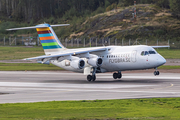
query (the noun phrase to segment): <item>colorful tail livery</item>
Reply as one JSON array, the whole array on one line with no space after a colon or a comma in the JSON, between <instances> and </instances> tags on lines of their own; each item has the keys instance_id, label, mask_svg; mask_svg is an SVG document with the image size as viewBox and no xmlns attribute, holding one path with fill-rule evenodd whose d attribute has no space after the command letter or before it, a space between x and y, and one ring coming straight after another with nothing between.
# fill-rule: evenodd
<instances>
[{"instance_id":1,"label":"colorful tail livery","mask_svg":"<svg viewBox=\"0 0 180 120\"><path fill-rule=\"evenodd\" d=\"M53 29L52 28L52 27L63 26L67 26L70 24L64 24L54 25L44 24L40 24L40 25L29 27L15 28L11 29L7 29L8 31L15 30L28 29L32 29L36 28L40 41L43 47L44 51L46 55L55 54L57 52L64 50L65 48L61 43L55 33Z\"/></svg>"}]
</instances>

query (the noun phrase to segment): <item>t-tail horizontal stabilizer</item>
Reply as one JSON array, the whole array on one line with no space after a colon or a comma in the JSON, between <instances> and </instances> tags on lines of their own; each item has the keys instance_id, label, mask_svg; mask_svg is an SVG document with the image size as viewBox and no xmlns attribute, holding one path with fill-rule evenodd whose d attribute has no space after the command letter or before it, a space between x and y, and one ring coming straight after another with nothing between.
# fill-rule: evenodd
<instances>
[{"instance_id":1,"label":"t-tail horizontal stabilizer","mask_svg":"<svg viewBox=\"0 0 180 120\"><path fill-rule=\"evenodd\" d=\"M46 55L58 54L59 52L64 50L65 48L61 43L55 33L53 29L51 28L54 27L63 26L67 26L70 24L59 24L55 25L43 24L39 24L39 25L28 27L15 28L9 29L5 29L8 31L16 30L31 29L36 29L41 43L43 47L44 51Z\"/></svg>"},{"instance_id":2,"label":"t-tail horizontal stabilizer","mask_svg":"<svg viewBox=\"0 0 180 120\"><path fill-rule=\"evenodd\" d=\"M18 30L29 29L43 28L48 27L45 25L48 25L52 27L66 26L69 26L71 24L61 24L53 25L45 24L41 24L36 26L26 27L17 28L5 29L8 31Z\"/></svg>"}]
</instances>

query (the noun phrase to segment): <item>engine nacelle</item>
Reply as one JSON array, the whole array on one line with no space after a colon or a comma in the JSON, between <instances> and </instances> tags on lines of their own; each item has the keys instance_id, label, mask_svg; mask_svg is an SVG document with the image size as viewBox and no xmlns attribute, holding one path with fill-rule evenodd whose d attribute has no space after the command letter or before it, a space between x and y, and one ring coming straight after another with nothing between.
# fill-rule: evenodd
<instances>
[{"instance_id":1,"label":"engine nacelle","mask_svg":"<svg viewBox=\"0 0 180 120\"><path fill-rule=\"evenodd\" d=\"M93 66L94 67L100 67L101 66L103 62L102 58L96 57L98 58L91 58L87 60L89 61L87 61L89 65Z\"/></svg>"},{"instance_id":2,"label":"engine nacelle","mask_svg":"<svg viewBox=\"0 0 180 120\"><path fill-rule=\"evenodd\" d=\"M46 64L48 64L49 66L50 62L48 59L39 59L38 58L37 63Z\"/></svg>"},{"instance_id":3,"label":"engine nacelle","mask_svg":"<svg viewBox=\"0 0 180 120\"><path fill-rule=\"evenodd\" d=\"M85 65L85 64L84 60L80 59L75 59L77 60L74 60L70 62L70 66L76 69L83 69Z\"/></svg>"}]
</instances>

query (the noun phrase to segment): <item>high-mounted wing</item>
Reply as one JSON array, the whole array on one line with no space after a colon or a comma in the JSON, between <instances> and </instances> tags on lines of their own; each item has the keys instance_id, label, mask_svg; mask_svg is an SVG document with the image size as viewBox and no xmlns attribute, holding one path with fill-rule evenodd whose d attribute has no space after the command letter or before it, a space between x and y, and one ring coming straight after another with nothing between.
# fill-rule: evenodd
<instances>
[{"instance_id":1,"label":"high-mounted wing","mask_svg":"<svg viewBox=\"0 0 180 120\"><path fill-rule=\"evenodd\" d=\"M96 52L106 51L108 49L105 47L97 47L99 48L94 48L80 49L69 49L61 52L61 53L53 55L47 55L39 56L30 58L26 58L22 60L29 60L40 59L51 58L55 58L65 56L73 56L87 53Z\"/></svg>"},{"instance_id":2,"label":"high-mounted wing","mask_svg":"<svg viewBox=\"0 0 180 120\"><path fill-rule=\"evenodd\" d=\"M152 46L150 47L157 48L169 48L171 46Z\"/></svg>"}]
</instances>

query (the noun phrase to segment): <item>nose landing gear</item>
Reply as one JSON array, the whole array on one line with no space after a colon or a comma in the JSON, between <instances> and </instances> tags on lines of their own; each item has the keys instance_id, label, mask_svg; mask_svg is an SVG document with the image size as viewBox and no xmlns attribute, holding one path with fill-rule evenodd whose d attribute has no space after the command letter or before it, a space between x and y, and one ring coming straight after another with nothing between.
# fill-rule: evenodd
<instances>
[{"instance_id":1,"label":"nose landing gear","mask_svg":"<svg viewBox=\"0 0 180 120\"><path fill-rule=\"evenodd\" d=\"M156 71L154 71L154 74L155 76L160 74L160 72L156 70L158 69L156 68L155 67Z\"/></svg>"}]
</instances>

